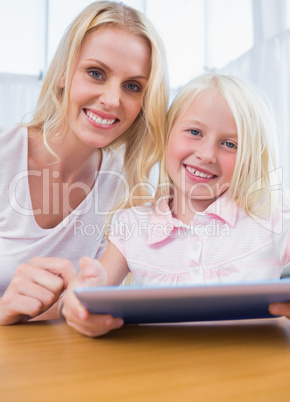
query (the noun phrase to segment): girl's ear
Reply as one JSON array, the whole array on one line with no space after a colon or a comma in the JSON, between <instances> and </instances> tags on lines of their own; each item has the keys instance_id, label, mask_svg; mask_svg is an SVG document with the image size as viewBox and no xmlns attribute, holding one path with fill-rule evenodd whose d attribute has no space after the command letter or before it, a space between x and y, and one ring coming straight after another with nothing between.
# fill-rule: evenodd
<instances>
[{"instance_id":1,"label":"girl's ear","mask_svg":"<svg viewBox=\"0 0 290 402\"><path fill-rule=\"evenodd\" d=\"M59 81L59 88L63 88L61 89L65 88L66 76L66 72L65 70L61 77Z\"/></svg>"}]
</instances>

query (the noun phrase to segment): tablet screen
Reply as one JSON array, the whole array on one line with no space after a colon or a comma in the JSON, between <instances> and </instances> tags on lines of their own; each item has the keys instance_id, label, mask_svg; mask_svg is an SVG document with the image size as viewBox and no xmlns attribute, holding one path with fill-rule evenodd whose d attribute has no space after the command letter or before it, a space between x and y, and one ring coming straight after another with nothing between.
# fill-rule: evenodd
<instances>
[{"instance_id":1,"label":"tablet screen","mask_svg":"<svg viewBox=\"0 0 290 402\"><path fill-rule=\"evenodd\" d=\"M290 279L260 282L197 286L150 286L142 287L138 286L116 287L81 287L74 290L76 295L82 303L90 312L102 314L111 314L115 317L122 317L126 323L153 323L197 321L227 320L276 317L268 313L269 304L273 302L285 302L290 301Z\"/></svg>"}]
</instances>

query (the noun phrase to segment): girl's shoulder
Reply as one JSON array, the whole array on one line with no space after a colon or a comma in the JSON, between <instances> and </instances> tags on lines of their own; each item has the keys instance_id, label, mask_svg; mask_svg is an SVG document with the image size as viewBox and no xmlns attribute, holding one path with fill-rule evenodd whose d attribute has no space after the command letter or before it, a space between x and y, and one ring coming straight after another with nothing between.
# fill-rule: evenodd
<instances>
[{"instance_id":1,"label":"girl's shoulder","mask_svg":"<svg viewBox=\"0 0 290 402\"><path fill-rule=\"evenodd\" d=\"M290 230L290 194L289 190L285 189L281 189L278 193L274 198L275 202L275 207L271 216L269 220L272 226L272 232L280 234L287 234Z\"/></svg>"},{"instance_id":2,"label":"girl's shoulder","mask_svg":"<svg viewBox=\"0 0 290 402\"><path fill-rule=\"evenodd\" d=\"M288 189L284 189L281 198L282 196L282 200L281 204L282 206L282 210L285 214L286 213L290 214L290 191Z\"/></svg>"},{"instance_id":3,"label":"girl's shoulder","mask_svg":"<svg viewBox=\"0 0 290 402\"><path fill-rule=\"evenodd\" d=\"M123 221L129 221L127 220L133 221L137 221L141 219L147 219L151 217L154 213L154 205L147 203L149 204L144 204L140 206L135 206L130 208L122 209L118 210L114 215L114 219L120 220Z\"/></svg>"},{"instance_id":4,"label":"girl's shoulder","mask_svg":"<svg viewBox=\"0 0 290 402\"><path fill-rule=\"evenodd\" d=\"M286 201L287 199L289 203L290 201L290 190L286 188L284 188L283 193L284 197L285 195Z\"/></svg>"}]
</instances>

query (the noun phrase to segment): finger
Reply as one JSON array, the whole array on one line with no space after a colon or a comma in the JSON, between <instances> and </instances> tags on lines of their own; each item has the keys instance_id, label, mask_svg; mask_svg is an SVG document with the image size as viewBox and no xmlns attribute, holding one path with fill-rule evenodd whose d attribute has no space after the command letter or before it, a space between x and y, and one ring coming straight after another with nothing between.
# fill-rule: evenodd
<instances>
[{"instance_id":1,"label":"finger","mask_svg":"<svg viewBox=\"0 0 290 402\"><path fill-rule=\"evenodd\" d=\"M56 279L61 282L55 286L51 289L30 281L21 281L18 283L11 283L11 287L7 288L7 298L10 294L11 299L17 294L38 300L43 307L42 311L43 310L49 307L57 301L61 293L62 289L62 280L59 278Z\"/></svg>"},{"instance_id":2,"label":"finger","mask_svg":"<svg viewBox=\"0 0 290 402\"><path fill-rule=\"evenodd\" d=\"M124 322L122 318L115 318L110 315L103 315L89 314L86 320L67 320L68 325L69 325L80 333L89 337L94 337L104 335L108 333L109 331L117 329L123 326Z\"/></svg>"},{"instance_id":3,"label":"finger","mask_svg":"<svg viewBox=\"0 0 290 402\"><path fill-rule=\"evenodd\" d=\"M17 269L14 276L1 299L0 314L0 320L5 324L14 323L22 320L21 315L24 315L33 317L46 310L57 301L63 289L64 284L63 279L50 272L25 264L21 264Z\"/></svg>"},{"instance_id":4,"label":"finger","mask_svg":"<svg viewBox=\"0 0 290 402\"><path fill-rule=\"evenodd\" d=\"M62 310L62 314L67 320L69 316L70 317L77 317L82 320L83 319L85 320L89 313L88 312L77 297L74 292L73 289L79 286L82 286L82 282L79 277L77 279L73 280L70 284L63 297L62 298L62 303L63 305Z\"/></svg>"},{"instance_id":5,"label":"finger","mask_svg":"<svg viewBox=\"0 0 290 402\"><path fill-rule=\"evenodd\" d=\"M88 268L91 267L91 274L92 276L96 276L101 268L102 268L102 266L99 262L98 260L85 256L86 257L82 257L79 261L79 265L81 272L86 271L89 273L89 272Z\"/></svg>"},{"instance_id":6,"label":"finger","mask_svg":"<svg viewBox=\"0 0 290 402\"><path fill-rule=\"evenodd\" d=\"M44 257L38 256L40 257L35 257L29 261L29 265L48 271L53 274L61 276L64 282L64 288L67 288L68 284L71 280L77 276L77 272L73 264L69 260L64 258L50 257Z\"/></svg>"},{"instance_id":7,"label":"finger","mask_svg":"<svg viewBox=\"0 0 290 402\"><path fill-rule=\"evenodd\" d=\"M93 279L93 281L85 281L85 283L89 286L105 286L107 283L107 275L106 271L102 265L98 260L92 259L88 257L84 257L80 259L79 264L81 271L80 275L79 277L84 280L89 279Z\"/></svg>"},{"instance_id":8,"label":"finger","mask_svg":"<svg viewBox=\"0 0 290 402\"><path fill-rule=\"evenodd\" d=\"M270 313L274 315L286 316L286 317L290 318L290 304L289 302L285 303L281 302L282 303L274 303L270 304L269 309Z\"/></svg>"},{"instance_id":9,"label":"finger","mask_svg":"<svg viewBox=\"0 0 290 402\"><path fill-rule=\"evenodd\" d=\"M59 297L63 286L59 286L58 292L54 289L52 291L29 280L22 280L18 277L14 277L1 299L2 313L2 318L7 318L11 320L13 315L15 318L15 322L19 321L19 315L24 314L33 317L45 311L50 307L55 304Z\"/></svg>"},{"instance_id":10,"label":"finger","mask_svg":"<svg viewBox=\"0 0 290 402\"><path fill-rule=\"evenodd\" d=\"M64 282L62 277L54 275L49 271L43 270L30 265L21 264L17 269L15 274L9 286L12 287L20 292L25 294L25 286L29 283L34 283L38 285L43 289L47 289L56 294L60 294L64 287Z\"/></svg>"},{"instance_id":11,"label":"finger","mask_svg":"<svg viewBox=\"0 0 290 402\"><path fill-rule=\"evenodd\" d=\"M8 325L16 323L22 321L24 317L28 318L33 317L37 315L41 312L42 305L37 299L17 294L10 301L9 296L6 300L5 293L0 302L0 321L1 325Z\"/></svg>"}]
</instances>

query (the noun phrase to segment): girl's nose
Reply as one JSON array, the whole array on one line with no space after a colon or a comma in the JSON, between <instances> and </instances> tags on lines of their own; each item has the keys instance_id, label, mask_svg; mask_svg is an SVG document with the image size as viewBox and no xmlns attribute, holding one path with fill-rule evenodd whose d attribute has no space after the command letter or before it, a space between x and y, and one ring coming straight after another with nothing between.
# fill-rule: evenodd
<instances>
[{"instance_id":1,"label":"girl's nose","mask_svg":"<svg viewBox=\"0 0 290 402\"><path fill-rule=\"evenodd\" d=\"M215 145L210 143L209 141L205 141L203 142L204 143L200 142L198 147L195 152L195 156L199 159L204 163L212 163L212 164L216 163L216 152Z\"/></svg>"},{"instance_id":2,"label":"girl's nose","mask_svg":"<svg viewBox=\"0 0 290 402\"><path fill-rule=\"evenodd\" d=\"M102 105L108 110L113 110L117 108L120 104L120 97L121 95L119 86L113 83L106 83L108 84L104 85L102 94L99 96L99 100Z\"/></svg>"}]
</instances>

